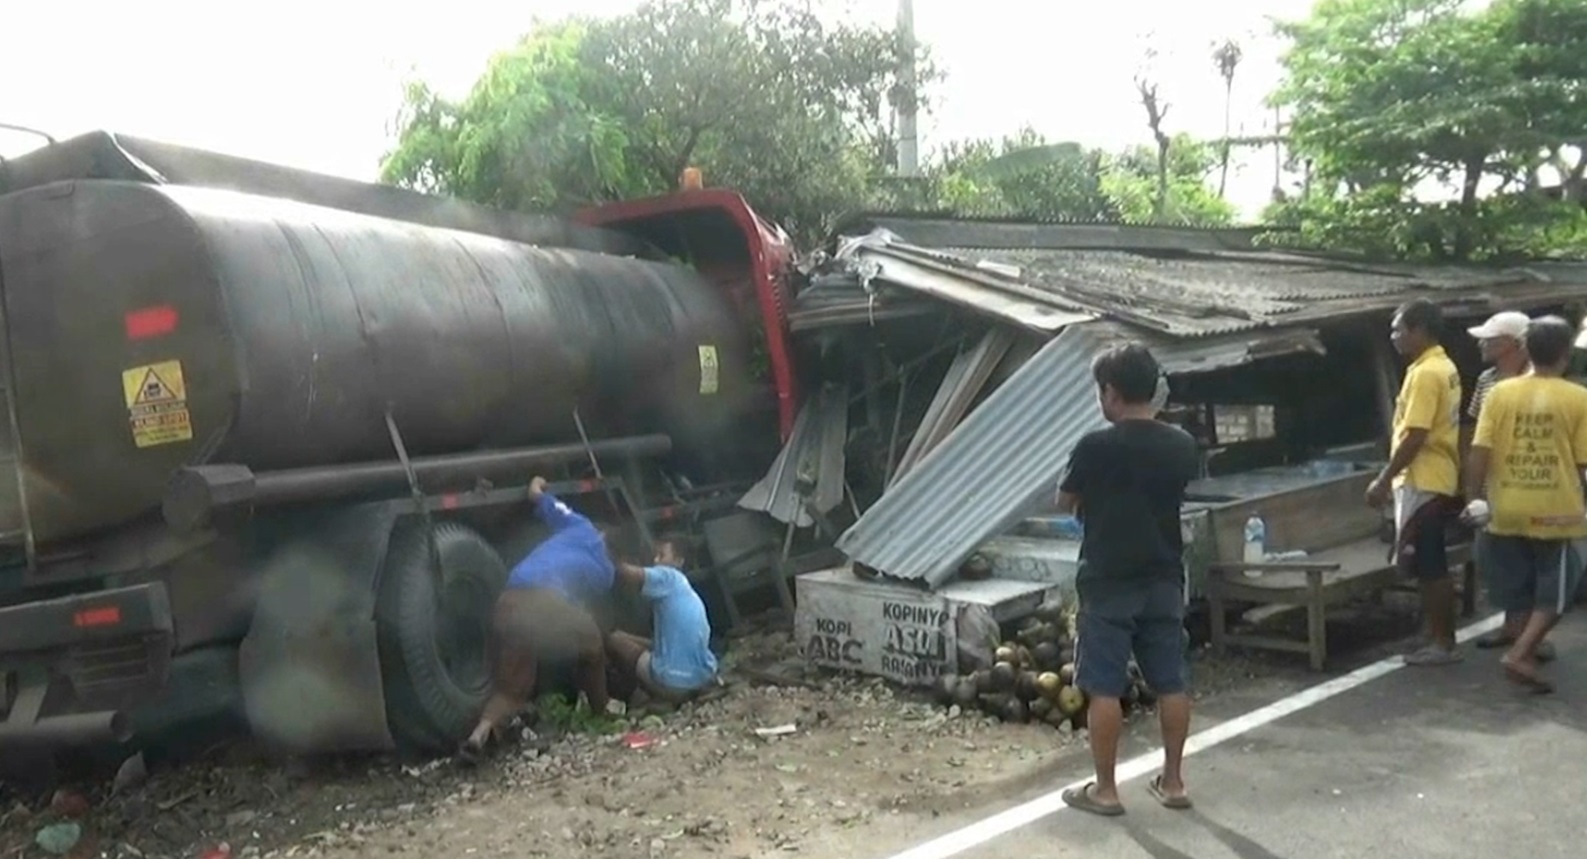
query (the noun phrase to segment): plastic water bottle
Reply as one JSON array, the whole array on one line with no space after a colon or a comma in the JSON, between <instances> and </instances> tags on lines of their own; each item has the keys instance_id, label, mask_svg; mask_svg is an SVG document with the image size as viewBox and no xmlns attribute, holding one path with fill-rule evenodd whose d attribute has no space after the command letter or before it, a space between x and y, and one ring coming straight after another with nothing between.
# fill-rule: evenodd
<instances>
[{"instance_id":1,"label":"plastic water bottle","mask_svg":"<svg viewBox=\"0 0 1587 859\"><path fill-rule=\"evenodd\" d=\"M1266 558L1266 528L1265 521L1258 515L1253 514L1246 522L1244 528L1244 544L1243 561L1248 564L1262 563Z\"/></svg>"}]
</instances>

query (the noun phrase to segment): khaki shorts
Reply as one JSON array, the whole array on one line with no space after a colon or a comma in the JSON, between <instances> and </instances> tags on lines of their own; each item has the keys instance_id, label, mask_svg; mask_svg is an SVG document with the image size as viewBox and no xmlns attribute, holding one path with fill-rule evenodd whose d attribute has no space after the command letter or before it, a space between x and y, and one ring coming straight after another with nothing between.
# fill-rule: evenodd
<instances>
[{"instance_id":1,"label":"khaki shorts","mask_svg":"<svg viewBox=\"0 0 1587 859\"><path fill-rule=\"evenodd\" d=\"M696 694L692 691L674 689L663 684L656 680L651 670L651 651L647 649L639 656L636 666L636 675L648 694L673 702L682 702Z\"/></svg>"}]
</instances>

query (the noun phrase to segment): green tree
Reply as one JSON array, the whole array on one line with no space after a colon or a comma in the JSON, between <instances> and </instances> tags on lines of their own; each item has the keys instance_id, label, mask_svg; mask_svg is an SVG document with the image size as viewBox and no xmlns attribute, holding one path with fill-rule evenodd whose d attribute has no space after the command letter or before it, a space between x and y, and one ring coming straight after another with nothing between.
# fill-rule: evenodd
<instances>
[{"instance_id":1,"label":"green tree","mask_svg":"<svg viewBox=\"0 0 1587 859\"><path fill-rule=\"evenodd\" d=\"M394 183L431 188L497 205L541 208L576 204L673 189L685 167L699 166L711 184L739 189L764 213L803 237L821 233L835 214L862 203L871 178L891 168L894 151L890 105L899 96L896 35L888 29L830 25L799 0L650 0L628 15L602 20L575 20L536 30L514 49L496 56L466 99L451 105L421 86L412 88L400 121L399 143L385 161L384 175ZM937 76L922 51L916 73L927 84Z\"/></svg>"},{"instance_id":2,"label":"green tree","mask_svg":"<svg viewBox=\"0 0 1587 859\"><path fill-rule=\"evenodd\" d=\"M1587 8L1578 0L1504 0L1490 11L1496 22L1496 34L1503 44L1511 46L1513 69L1518 93L1511 105L1513 113L1526 119L1516 157L1510 165L1528 191L1541 191L1550 180L1543 175L1543 168L1550 168L1563 200L1587 204L1587 71Z\"/></svg>"},{"instance_id":3,"label":"green tree","mask_svg":"<svg viewBox=\"0 0 1587 859\"><path fill-rule=\"evenodd\" d=\"M1290 144L1296 155L1311 162L1315 195L1280 206L1274 216L1300 225L1309 242L1396 255L1465 260L1519 251L1516 238L1581 215L1579 208L1565 209L1542 196L1541 167L1555 166L1579 187L1581 168L1573 140L1583 137L1583 48L1587 48L1587 5L1575 0L1501 0L1477 12L1460 0L1321 0L1307 20L1280 26L1292 44L1284 58L1286 77L1272 101L1291 110ZM1420 196L1432 182L1458 189L1452 202L1426 202ZM1500 193L1484 196L1485 185Z\"/></svg>"},{"instance_id":4,"label":"green tree","mask_svg":"<svg viewBox=\"0 0 1587 859\"><path fill-rule=\"evenodd\" d=\"M494 55L467 97L456 104L443 99L422 83L410 83L398 120L399 140L382 164L382 180L428 192L450 195L506 209L537 210L568 203L611 198L652 190L654 183L630 165L628 131L615 115L587 99L593 72L584 64L585 24L565 22L539 28L511 49Z\"/></svg>"},{"instance_id":5,"label":"green tree","mask_svg":"<svg viewBox=\"0 0 1587 859\"><path fill-rule=\"evenodd\" d=\"M927 170L932 206L961 215L1066 220L1153 222L1220 226L1232 222L1236 211L1206 181L1219 164L1215 146L1181 134L1168 138L1161 163L1157 146L1139 146L1114 155L1087 149L1075 143L1051 143L1029 127L999 141L980 139L957 142L944 147Z\"/></svg>"},{"instance_id":6,"label":"green tree","mask_svg":"<svg viewBox=\"0 0 1587 859\"><path fill-rule=\"evenodd\" d=\"M1123 220L1142 223L1157 222L1213 226L1231 223L1236 211L1206 181L1219 164L1216 147L1182 133L1152 146L1138 146L1110 158L1103 173L1101 188Z\"/></svg>"},{"instance_id":7,"label":"green tree","mask_svg":"<svg viewBox=\"0 0 1587 859\"><path fill-rule=\"evenodd\" d=\"M1047 220L1113 220L1119 212L1102 190L1102 175L1107 157L1099 150L1086 150L1075 143L1053 143L1029 127L999 141L984 139L957 142L946 146L926 172L940 206L963 215L1026 217Z\"/></svg>"}]
</instances>

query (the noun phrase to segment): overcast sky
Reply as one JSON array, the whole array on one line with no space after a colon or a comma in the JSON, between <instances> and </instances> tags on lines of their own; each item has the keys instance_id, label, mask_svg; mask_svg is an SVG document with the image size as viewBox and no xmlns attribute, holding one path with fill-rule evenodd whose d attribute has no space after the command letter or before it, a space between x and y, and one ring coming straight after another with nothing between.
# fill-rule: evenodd
<instances>
[{"instance_id":1,"label":"overcast sky","mask_svg":"<svg viewBox=\"0 0 1587 859\"><path fill-rule=\"evenodd\" d=\"M533 27L536 18L555 18L576 9L605 15L633 8L637 0L448 0L441 2L338 0L274 0L268 3L86 0L56 4L18 1L6 11L4 48L0 48L0 121L42 128L60 138L95 128L119 131L366 180L375 178L405 75L416 74L452 95L465 92L491 54ZM1104 0L915 0L917 38L929 44L948 77L938 88L932 115L921 121L923 154L955 137L1002 135L1028 123L1049 136L1112 148L1151 141L1130 82L1149 37L1162 54L1157 63L1170 129L1211 137L1221 133L1223 91L1210 57L1212 41L1232 35L1243 40L1246 57L1235 82L1235 124L1252 134L1271 128L1272 116L1260 103L1277 79L1277 51L1267 19L1304 17L1312 0ZM1254 154L1231 181L1231 196L1251 216L1266 202L1273 177L1272 152ZM864 21L892 22L897 0L833 0ZM26 137L0 132L0 156L32 147Z\"/></svg>"}]
</instances>

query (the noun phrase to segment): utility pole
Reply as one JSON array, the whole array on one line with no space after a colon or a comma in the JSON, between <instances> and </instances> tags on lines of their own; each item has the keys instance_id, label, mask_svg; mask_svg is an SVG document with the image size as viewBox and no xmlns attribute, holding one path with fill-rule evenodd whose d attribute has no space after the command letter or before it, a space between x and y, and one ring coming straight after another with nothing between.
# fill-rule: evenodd
<instances>
[{"instance_id":1,"label":"utility pole","mask_svg":"<svg viewBox=\"0 0 1587 859\"><path fill-rule=\"evenodd\" d=\"M1280 200L1282 193L1283 144L1282 137L1284 130L1279 106L1275 105L1273 109L1274 163L1274 181L1272 195L1274 201Z\"/></svg>"},{"instance_id":2,"label":"utility pole","mask_svg":"<svg viewBox=\"0 0 1587 859\"><path fill-rule=\"evenodd\" d=\"M916 100L917 82L915 61L916 45L914 33L913 0L899 0L897 19L897 34L900 47L900 62L899 71L901 99L895 106L898 138L898 173L900 177L913 178L918 175L917 107Z\"/></svg>"}]
</instances>

